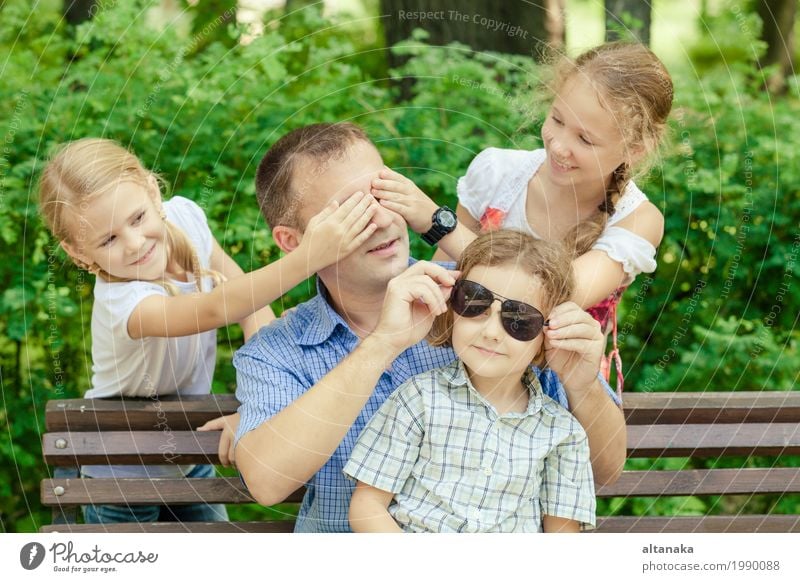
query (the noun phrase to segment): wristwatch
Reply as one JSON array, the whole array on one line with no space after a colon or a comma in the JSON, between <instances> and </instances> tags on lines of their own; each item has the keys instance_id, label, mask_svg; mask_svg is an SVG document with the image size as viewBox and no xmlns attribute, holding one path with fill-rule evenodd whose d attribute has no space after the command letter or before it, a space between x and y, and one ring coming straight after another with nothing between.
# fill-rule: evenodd
<instances>
[{"instance_id":1,"label":"wristwatch","mask_svg":"<svg viewBox=\"0 0 800 582\"><path fill-rule=\"evenodd\" d=\"M432 217L432 227L425 233L421 235L422 240L431 245L435 245L445 236L453 231L457 225L457 217L455 212L447 206L442 206L435 211Z\"/></svg>"}]
</instances>

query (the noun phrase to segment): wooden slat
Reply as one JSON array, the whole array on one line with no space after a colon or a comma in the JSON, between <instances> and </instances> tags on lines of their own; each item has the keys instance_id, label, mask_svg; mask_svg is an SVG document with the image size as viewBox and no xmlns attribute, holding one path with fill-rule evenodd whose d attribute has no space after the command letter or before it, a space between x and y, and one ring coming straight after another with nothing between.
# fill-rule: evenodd
<instances>
[{"instance_id":1,"label":"wooden slat","mask_svg":"<svg viewBox=\"0 0 800 582\"><path fill-rule=\"evenodd\" d=\"M739 515L733 516L674 517L598 517L598 525L594 531L600 533L796 533L800 532L800 515Z\"/></svg>"},{"instance_id":2,"label":"wooden slat","mask_svg":"<svg viewBox=\"0 0 800 582\"><path fill-rule=\"evenodd\" d=\"M43 438L43 451L45 460L48 464L59 466L86 464L129 464L218 463L217 449L220 431L207 432L187 431L164 433L149 431L114 431L99 433L88 432L58 433L46 433ZM757 423L753 424L679 425L635 425L627 427L628 457L714 457L728 455L763 455L800 454L800 424L784 423ZM60 449L55 445L60 439L67 445Z\"/></svg>"},{"instance_id":3,"label":"wooden slat","mask_svg":"<svg viewBox=\"0 0 800 582\"><path fill-rule=\"evenodd\" d=\"M239 406L234 396L229 394L161 398L155 399L74 399L48 401L46 408L46 425L48 431L119 430L158 430L168 426L171 430L189 430L201 425L210 419L235 412ZM704 392L670 393L626 393L623 399L627 424L682 424L800 422L800 391L785 392Z\"/></svg>"},{"instance_id":4,"label":"wooden slat","mask_svg":"<svg viewBox=\"0 0 800 582\"><path fill-rule=\"evenodd\" d=\"M48 464L56 466L71 466L85 464L181 464L203 463L218 464L218 445L221 431L202 432L192 431L166 432L140 431L115 431L102 433L88 432L62 432L46 433L43 437L43 457ZM66 444L62 449L58 445L60 440Z\"/></svg>"},{"instance_id":5,"label":"wooden slat","mask_svg":"<svg viewBox=\"0 0 800 582\"><path fill-rule=\"evenodd\" d=\"M40 533L292 533L294 526L294 521L263 521L261 522L164 522L142 523L108 524L65 524L44 526L39 529Z\"/></svg>"},{"instance_id":6,"label":"wooden slat","mask_svg":"<svg viewBox=\"0 0 800 582\"><path fill-rule=\"evenodd\" d=\"M773 392L712 392L670 393L626 393L623 397L623 406L627 424L682 424L743 423L800 422L800 392Z\"/></svg>"},{"instance_id":7,"label":"wooden slat","mask_svg":"<svg viewBox=\"0 0 800 582\"><path fill-rule=\"evenodd\" d=\"M47 402L45 416L47 431L135 430L193 430L211 419L236 412L238 408L238 402L232 394L218 395L172 397L160 396L156 399L76 399L52 400Z\"/></svg>"},{"instance_id":8,"label":"wooden slat","mask_svg":"<svg viewBox=\"0 0 800 582\"><path fill-rule=\"evenodd\" d=\"M695 424L673 425L635 425L627 427L628 457L716 457L728 455L763 455L770 456L800 453L800 424L792 423L756 423L754 424Z\"/></svg>"},{"instance_id":9,"label":"wooden slat","mask_svg":"<svg viewBox=\"0 0 800 582\"><path fill-rule=\"evenodd\" d=\"M665 471L660 470L646 471L625 471L614 485L598 487L597 496L602 498L642 496L646 497L667 496L781 493L800 493L800 468L774 468L770 469L724 469Z\"/></svg>"},{"instance_id":10,"label":"wooden slat","mask_svg":"<svg viewBox=\"0 0 800 582\"><path fill-rule=\"evenodd\" d=\"M133 479L46 479L42 481L40 491L42 506L57 506L99 504L124 504L133 505L211 503L238 504L255 502L240 479L236 477L229 478L161 479L131 478ZM284 503L297 503L301 501L305 490L301 488L290 496Z\"/></svg>"}]
</instances>

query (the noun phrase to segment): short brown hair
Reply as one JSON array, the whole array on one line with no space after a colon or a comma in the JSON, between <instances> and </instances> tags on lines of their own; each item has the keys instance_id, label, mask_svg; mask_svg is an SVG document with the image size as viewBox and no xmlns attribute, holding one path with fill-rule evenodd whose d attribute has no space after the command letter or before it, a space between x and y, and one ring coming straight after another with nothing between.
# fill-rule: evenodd
<instances>
[{"instance_id":1,"label":"short brown hair","mask_svg":"<svg viewBox=\"0 0 800 582\"><path fill-rule=\"evenodd\" d=\"M535 277L540 284L543 303L540 307L546 318L553 308L571 297L574 285L571 264L573 257L561 243L541 240L521 232L510 230L499 230L485 233L476 238L463 252L455 270L461 271L461 278L466 278L475 266L493 266L512 265L521 267L525 272ZM452 309L448 304L448 310L443 314L436 317L428 337L428 342L433 346L442 346L451 347L454 316ZM540 365L543 357L540 352L532 363Z\"/></svg>"},{"instance_id":2,"label":"short brown hair","mask_svg":"<svg viewBox=\"0 0 800 582\"><path fill-rule=\"evenodd\" d=\"M283 136L266 153L260 163L256 175L256 190L259 207L269 227L273 228L278 225L299 227L298 215L299 199L302 193L297 191L294 181L295 168L299 159L304 156L312 160L321 169L329 160L340 159L354 142L359 140L372 143L362 129L352 122L312 124L296 129Z\"/></svg>"}]
</instances>

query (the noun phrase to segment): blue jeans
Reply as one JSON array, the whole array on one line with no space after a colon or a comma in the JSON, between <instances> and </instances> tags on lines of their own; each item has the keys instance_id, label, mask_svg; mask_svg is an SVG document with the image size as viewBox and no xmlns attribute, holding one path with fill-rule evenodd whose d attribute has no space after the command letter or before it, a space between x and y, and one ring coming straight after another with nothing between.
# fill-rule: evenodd
<instances>
[{"instance_id":1,"label":"blue jeans","mask_svg":"<svg viewBox=\"0 0 800 582\"><path fill-rule=\"evenodd\" d=\"M168 505L164 506L152 505L135 506L131 505L94 505L82 506L84 522L88 524L106 524L135 522L139 523L160 521L171 522L198 522L229 521L225 506L221 504L206 504L200 503L186 505ZM210 465L198 465L186 476L190 478L207 478L216 476L214 466Z\"/></svg>"}]
</instances>

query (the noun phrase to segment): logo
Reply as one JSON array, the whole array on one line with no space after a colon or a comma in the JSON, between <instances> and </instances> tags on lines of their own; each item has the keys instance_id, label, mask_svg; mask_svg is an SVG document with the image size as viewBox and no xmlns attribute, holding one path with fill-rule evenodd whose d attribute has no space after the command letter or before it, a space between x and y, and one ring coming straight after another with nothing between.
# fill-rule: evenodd
<instances>
[{"instance_id":1,"label":"logo","mask_svg":"<svg viewBox=\"0 0 800 582\"><path fill-rule=\"evenodd\" d=\"M24 545L20 552L20 562L23 568L27 570L33 570L40 566L45 557L45 549L42 544L35 542L31 542Z\"/></svg>"}]
</instances>

